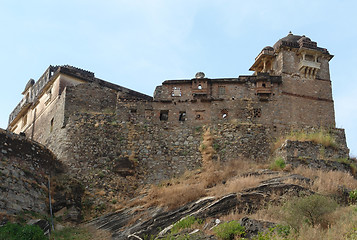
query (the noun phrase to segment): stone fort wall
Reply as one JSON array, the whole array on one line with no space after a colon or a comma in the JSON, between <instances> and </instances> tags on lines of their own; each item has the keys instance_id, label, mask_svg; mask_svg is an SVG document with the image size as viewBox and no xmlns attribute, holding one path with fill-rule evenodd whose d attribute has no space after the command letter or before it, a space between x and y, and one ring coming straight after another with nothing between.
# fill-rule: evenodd
<instances>
[{"instance_id":1,"label":"stone fort wall","mask_svg":"<svg viewBox=\"0 0 357 240\"><path fill-rule=\"evenodd\" d=\"M193 169L201 166L201 154L199 150L204 130L209 127L214 140L215 160L224 162L229 160L250 159L259 162L265 162L271 154L271 147L276 138L292 130L291 126L268 124L262 124L251 115L255 108L249 108L249 100L242 100L246 105L241 104L239 109L244 109L249 117L240 119L222 119L214 123L204 124L200 122L178 121L160 121L160 112L152 105L161 103L123 99L117 96L116 92L109 89L89 84L83 84L66 89L62 108L64 117L54 124L52 133L45 126L42 135L47 137L43 143L47 146L63 161L70 166L69 170L89 182L102 171L117 180L127 174L140 173L141 181L150 182L156 182L173 176L182 174L186 169ZM346 146L344 130L332 130L341 146ZM44 122L50 122L50 119L43 119ZM86 101L80 100L87 96Z\"/></svg>"}]
</instances>

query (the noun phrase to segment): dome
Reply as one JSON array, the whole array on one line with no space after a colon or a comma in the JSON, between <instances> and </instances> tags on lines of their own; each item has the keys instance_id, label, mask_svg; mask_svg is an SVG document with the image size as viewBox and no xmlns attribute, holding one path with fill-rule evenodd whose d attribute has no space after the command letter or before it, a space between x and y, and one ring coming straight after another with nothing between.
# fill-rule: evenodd
<instances>
[{"instance_id":1,"label":"dome","mask_svg":"<svg viewBox=\"0 0 357 240\"><path fill-rule=\"evenodd\" d=\"M280 46L284 46L297 47L298 49L299 45L298 40L302 38L303 37L299 35L295 35L290 32L289 33L286 37L282 38L275 43L273 47L276 51Z\"/></svg>"},{"instance_id":2,"label":"dome","mask_svg":"<svg viewBox=\"0 0 357 240\"><path fill-rule=\"evenodd\" d=\"M195 78L205 78L205 74L202 72L198 72L195 74Z\"/></svg>"}]
</instances>

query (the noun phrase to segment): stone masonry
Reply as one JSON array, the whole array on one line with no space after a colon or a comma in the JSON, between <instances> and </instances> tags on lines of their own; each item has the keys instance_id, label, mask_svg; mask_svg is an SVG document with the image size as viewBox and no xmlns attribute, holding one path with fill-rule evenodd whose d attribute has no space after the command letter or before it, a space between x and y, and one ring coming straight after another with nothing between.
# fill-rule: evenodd
<instances>
[{"instance_id":1,"label":"stone masonry","mask_svg":"<svg viewBox=\"0 0 357 240\"><path fill-rule=\"evenodd\" d=\"M126 187L136 188L130 181L130 176L137 175L141 182L156 182L182 173L187 169L192 169L201 166L201 155L199 151L204 130L210 127L213 138L214 160L222 162L247 158L257 161L266 161L271 153L271 144L278 137L294 129L328 129L336 135L340 146L347 148L343 130L335 129L334 108L329 70L329 62L333 56L324 48L318 47L317 43L306 37L289 33L272 47L265 47L256 58L250 70L254 71L254 75L229 78L210 79L200 72L192 79L178 80L166 80L161 85L156 87L153 97L98 79L92 72L70 66L50 66L38 81L30 80L23 91L24 98L10 115L8 130L17 133L24 132L26 136L49 147L59 159L70 166L69 170L85 181L90 182L92 178L103 175L116 184L111 184L107 191L122 190Z\"/></svg>"}]
</instances>

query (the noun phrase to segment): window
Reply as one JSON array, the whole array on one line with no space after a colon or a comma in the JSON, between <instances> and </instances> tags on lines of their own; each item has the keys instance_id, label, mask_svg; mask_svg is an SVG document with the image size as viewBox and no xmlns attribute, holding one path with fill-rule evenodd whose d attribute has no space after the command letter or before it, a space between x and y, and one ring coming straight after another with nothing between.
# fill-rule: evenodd
<instances>
[{"instance_id":1,"label":"window","mask_svg":"<svg viewBox=\"0 0 357 240\"><path fill-rule=\"evenodd\" d=\"M195 115L195 119L198 120L203 120L204 118L204 110L196 110Z\"/></svg>"},{"instance_id":2,"label":"window","mask_svg":"<svg viewBox=\"0 0 357 240\"><path fill-rule=\"evenodd\" d=\"M181 111L180 113L179 111L179 121L183 121L182 122L186 120L186 112L185 111Z\"/></svg>"},{"instance_id":3,"label":"window","mask_svg":"<svg viewBox=\"0 0 357 240\"><path fill-rule=\"evenodd\" d=\"M172 96L177 97L181 96L181 89L178 87L173 87L172 94Z\"/></svg>"},{"instance_id":4,"label":"window","mask_svg":"<svg viewBox=\"0 0 357 240\"><path fill-rule=\"evenodd\" d=\"M53 130L54 122L54 118L52 118L50 122L50 134Z\"/></svg>"},{"instance_id":5,"label":"window","mask_svg":"<svg viewBox=\"0 0 357 240\"><path fill-rule=\"evenodd\" d=\"M22 124L24 128L27 124L27 115L28 114L24 115L22 122L23 120L23 124Z\"/></svg>"},{"instance_id":6,"label":"window","mask_svg":"<svg viewBox=\"0 0 357 240\"><path fill-rule=\"evenodd\" d=\"M52 89L51 88L46 92L45 105L46 105L51 101L52 95Z\"/></svg>"},{"instance_id":7,"label":"window","mask_svg":"<svg viewBox=\"0 0 357 240\"><path fill-rule=\"evenodd\" d=\"M161 110L160 113L160 121L167 121L168 120L168 116L169 112L168 110Z\"/></svg>"},{"instance_id":8,"label":"window","mask_svg":"<svg viewBox=\"0 0 357 240\"><path fill-rule=\"evenodd\" d=\"M253 109L253 118L257 118L261 117L261 109L259 108L255 109Z\"/></svg>"},{"instance_id":9,"label":"window","mask_svg":"<svg viewBox=\"0 0 357 240\"><path fill-rule=\"evenodd\" d=\"M225 87L223 86L219 86L218 89L218 95L221 96L225 95Z\"/></svg>"}]
</instances>

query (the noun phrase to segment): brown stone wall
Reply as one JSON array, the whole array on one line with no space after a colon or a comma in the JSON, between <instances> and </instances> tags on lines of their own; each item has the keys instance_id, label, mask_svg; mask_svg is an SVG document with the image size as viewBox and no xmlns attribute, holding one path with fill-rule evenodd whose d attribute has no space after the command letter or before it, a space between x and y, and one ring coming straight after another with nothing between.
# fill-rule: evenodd
<instances>
[{"instance_id":1,"label":"brown stone wall","mask_svg":"<svg viewBox=\"0 0 357 240\"><path fill-rule=\"evenodd\" d=\"M92 112L92 113L104 111L114 113L115 109L117 94L115 90L108 88L102 87L94 83L87 83L75 86L67 87L66 90L66 98L65 111L66 117L74 114Z\"/></svg>"},{"instance_id":2,"label":"brown stone wall","mask_svg":"<svg viewBox=\"0 0 357 240\"><path fill-rule=\"evenodd\" d=\"M153 124L153 123L122 121L114 114L87 114L82 113L71 116L65 129L61 129L58 138L51 140L49 147L65 162L70 166L69 170L85 179L85 182L89 182L101 171L115 173L115 166L126 159L131 159L134 163L142 181L146 183L155 182L181 174L187 169L193 169L201 166L201 156L199 149L202 140L203 126L172 125L165 123ZM215 158L223 161L238 160L242 157L262 161L266 160L270 153L271 140L268 129L260 125L233 123L228 122L211 126L212 135L214 139L214 146L217 152ZM115 179L122 179L120 175L116 175ZM62 140L67 142L61 145Z\"/></svg>"},{"instance_id":3,"label":"brown stone wall","mask_svg":"<svg viewBox=\"0 0 357 240\"><path fill-rule=\"evenodd\" d=\"M56 174L63 171L63 166L47 148L26 138L0 129L0 212L11 215L26 211L31 211L39 213L46 214L47 210L47 177L49 173Z\"/></svg>"}]
</instances>

